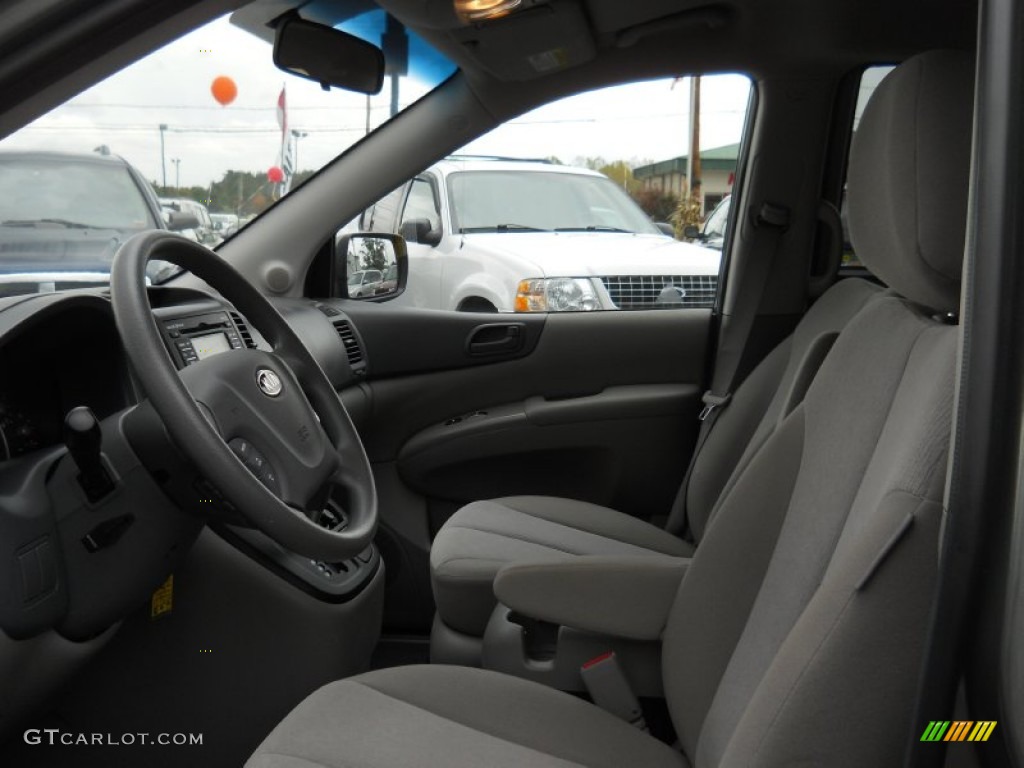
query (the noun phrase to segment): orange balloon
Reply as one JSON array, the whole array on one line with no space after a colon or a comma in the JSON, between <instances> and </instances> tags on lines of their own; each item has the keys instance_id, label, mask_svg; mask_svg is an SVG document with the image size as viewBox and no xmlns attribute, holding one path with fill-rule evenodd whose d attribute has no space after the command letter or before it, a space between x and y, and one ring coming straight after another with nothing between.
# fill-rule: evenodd
<instances>
[{"instance_id":1,"label":"orange balloon","mask_svg":"<svg viewBox=\"0 0 1024 768\"><path fill-rule=\"evenodd\" d=\"M211 92L215 100L223 106L227 105L234 101L237 95L238 91L236 84L230 77L224 76L218 76L212 81L211 88Z\"/></svg>"}]
</instances>

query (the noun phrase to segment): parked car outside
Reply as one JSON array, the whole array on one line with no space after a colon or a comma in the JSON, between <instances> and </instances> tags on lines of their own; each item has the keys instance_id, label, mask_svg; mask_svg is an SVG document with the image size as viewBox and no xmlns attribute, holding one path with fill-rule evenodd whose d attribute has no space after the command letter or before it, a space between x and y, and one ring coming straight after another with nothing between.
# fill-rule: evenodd
<instances>
[{"instance_id":1,"label":"parked car outside","mask_svg":"<svg viewBox=\"0 0 1024 768\"><path fill-rule=\"evenodd\" d=\"M731 196L727 196L719 202L708 216L700 230L695 227L688 227L684 233L685 237L695 240L697 244L720 251L724 246L724 239L728 223L731 203Z\"/></svg>"},{"instance_id":2,"label":"parked car outside","mask_svg":"<svg viewBox=\"0 0 1024 768\"><path fill-rule=\"evenodd\" d=\"M178 211L195 216L198 221L198 226L193 229L191 238L209 247L214 247L223 241L224 237L218 233L207 207L200 202L187 198L160 198L161 206L170 211Z\"/></svg>"},{"instance_id":3,"label":"parked car outside","mask_svg":"<svg viewBox=\"0 0 1024 768\"><path fill-rule=\"evenodd\" d=\"M402 233L409 245L409 276L407 288L397 302L428 308L510 312L619 310L666 307L709 307L714 303L720 256L703 248L674 240L661 231L615 183L597 171L539 161L454 156L436 164L365 211L358 225L364 231Z\"/></svg>"},{"instance_id":4,"label":"parked car outside","mask_svg":"<svg viewBox=\"0 0 1024 768\"><path fill-rule=\"evenodd\" d=\"M165 220L153 188L129 162L103 148L95 153L75 153L48 151L0 151L0 188L6 192L0 200L0 296L107 284L113 255L124 241L141 230L157 228L180 229L196 221L179 213ZM167 265L155 261L150 268L150 277L155 279Z\"/></svg>"},{"instance_id":5,"label":"parked car outside","mask_svg":"<svg viewBox=\"0 0 1024 768\"><path fill-rule=\"evenodd\" d=\"M220 237L225 239L238 231L239 225L239 218L236 214L222 213L211 213L210 216L212 220L214 229Z\"/></svg>"},{"instance_id":6,"label":"parked car outside","mask_svg":"<svg viewBox=\"0 0 1024 768\"><path fill-rule=\"evenodd\" d=\"M373 296L381 284L382 280L382 271L375 269L368 269L355 272L348 278L348 293L350 297L354 297Z\"/></svg>"},{"instance_id":7,"label":"parked car outside","mask_svg":"<svg viewBox=\"0 0 1024 768\"><path fill-rule=\"evenodd\" d=\"M399 273L397 264L393 264L386 269L381 281L376 287L374 291L374 295L391 295L397 290Z\"/></svg>"}]
</instances>

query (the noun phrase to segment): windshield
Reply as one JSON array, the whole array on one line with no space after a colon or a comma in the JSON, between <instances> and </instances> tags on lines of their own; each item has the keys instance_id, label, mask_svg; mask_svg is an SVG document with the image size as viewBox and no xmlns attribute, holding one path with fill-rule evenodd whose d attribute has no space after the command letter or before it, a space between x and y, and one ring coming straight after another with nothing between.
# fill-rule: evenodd
<instances>
[{"instance_id":1,"label":"windshield","mask_svg":"<svg viewBox=\"0 0 1024 768\"><path fill-rule=\"evenodd\" d=\"M170 229L214 249L357 142L454 73L456 67L383 12L360 0L334 0L303 5L302 16L346 30L379 46L387 38L388 75L381 93L369 97L336 89L326 92L317 83L284 73L274 66L267 14L280 13L262 1L245 6L187 34L107 78L0 141L0 154L34 156L33 161L11 159L0 168L0 221L15 222L0 229L0 294L31 290L30 274L59 271L67 273L58 288L73 280L72 269L88 273L88 283L106 282L113 253L135 231L150 228ZM149 274L154 283L167 279L178 271L159 264ZM93 228L118 232L87 247ZM64 161L35 162L44 152L65 153ZM37 283L36 290L53 290L53 279ZM185 225L194 216L199 226Z\"/></svg>"},{"instance_id":2,"label":"windshield","mask_svg":"<svg viewBox=\"0 0 1024 768\"><path fill-rule=\"evenodd\" d=\"M451 174L448 179L453 227L460 233L489 232L569 231L621 232L653 234L660 233L643 212L617 185L605 176L574 173L533 171L464 171Z\"/></svg>"}]
</instances>

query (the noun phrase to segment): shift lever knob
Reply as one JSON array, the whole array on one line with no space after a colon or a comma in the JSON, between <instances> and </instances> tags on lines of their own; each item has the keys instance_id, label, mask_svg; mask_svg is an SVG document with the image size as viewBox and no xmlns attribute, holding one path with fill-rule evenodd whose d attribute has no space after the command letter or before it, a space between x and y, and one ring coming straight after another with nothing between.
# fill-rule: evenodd
<instances>
[{"instance_id":1,"label":"shift lever knob","mask_svg":"<svg viewBox=\"0 0 1024 768\"><path fill-rule=\"evenodd\" d=\"M94 412L87 406L72 408L65 417L64 428L64 441L72 458L80 471L78 479L90 502L94 502L111 491L114 485L101 459L102 430Z\"/></svg>"}]
</instances>

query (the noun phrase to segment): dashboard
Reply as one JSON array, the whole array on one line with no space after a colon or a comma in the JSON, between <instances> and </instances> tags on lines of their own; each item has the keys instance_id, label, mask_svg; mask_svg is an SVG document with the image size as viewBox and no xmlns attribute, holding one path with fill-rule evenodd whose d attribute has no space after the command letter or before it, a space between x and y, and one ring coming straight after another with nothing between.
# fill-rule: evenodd
<instances>
[{"instance_id":1,"label":"dashboard","mask_svg":"<svg viewBox=\"0 0 1024 768\"><path fill-rule=\"evenodd\" d=\"M73 302L58 312L45 312L12 329L3 339L0 348L0 462L61 443L64 416L76 406L89 406L101 419L137 402L109 310L101 305Z\"/></svg>"},{"instance_id":2,"label":"dashboard","mask_svg":"<svg viewBox=\"0 0 1024 768\"><path fill-rule=\"evenodd\" d=\"M124 352L108 293L104 288L0 298L0 632L20 640L53 628L69 639L90 638L103 631L147 598L185 553L206 523L226 540L298 588L327 601L341 601L370 582L381 560L372 546L356 560L337 564L314 561L286 551L252 528L204 472L178 450L146 397ZM264 338L233 306L196 289L149 288L153 317L170 359L183 374L222 355L241 354L247 350L273 351ZM352 386L365 375L367 362L353 324L343 312L308 301L286 300L275 305L339 392L361 390ZM275 492L273 458L254 445L239 449L232 438L231 447L254 476ZM65 431L70 411L84 407L69 419L76 429Z\"/></svg>"},{"instance_id":3,"label":"dashboard","mask_svg":"<svg viewBox=\"0 0 1024 768\"><path fill-rule=\"evenodd\" d=\"M61 444L65 414L77 406L89 406L100 420L138 403L142 398L125 360L107 295L98 290L17 299L0 303L0 463ZM151 289L151 300L162 339L179 370L215 355L246 348L270 348L240 313L203 293L192 291ZM280 308L306 342L337 389L342 389L363 377L366 365L358 335L347 318L336 311L305 303L289 304Z\"/></svg>"},{"instance_id":4,"label":"dashboard","mask_svg":"<svg viewBox=\"0 0 1024 768\"><path fill-rule=\"evenodd\" d=\"M183 564L201 534L235 564L244 562L253 583L272 584L276 595L294 588L321 605L324 616L380 581L381 556L375 545L342 562L322 562L287 551L257 529L217 490L216 480L176 445L145 393L125 353L107 289L98 288L0 298L0 668L5 700L25 709L36 705L104 647L124 618L149 614L151 598ZM264 338L235 308L205 291L153 286L148 291L153 318L168 355L186 387L239 356L254 350L273 351ZM368 366L355 325L343 311L304 300L281 300L274 303L344 399L365 400L360 382ZM244 450L222 432L243 465L273 493L274 452L250 437ZM345 525L347 497L332 489L314 521L327 528ZM0 711L0 734L10 721Z\"/></svg>"}]
</instances>

